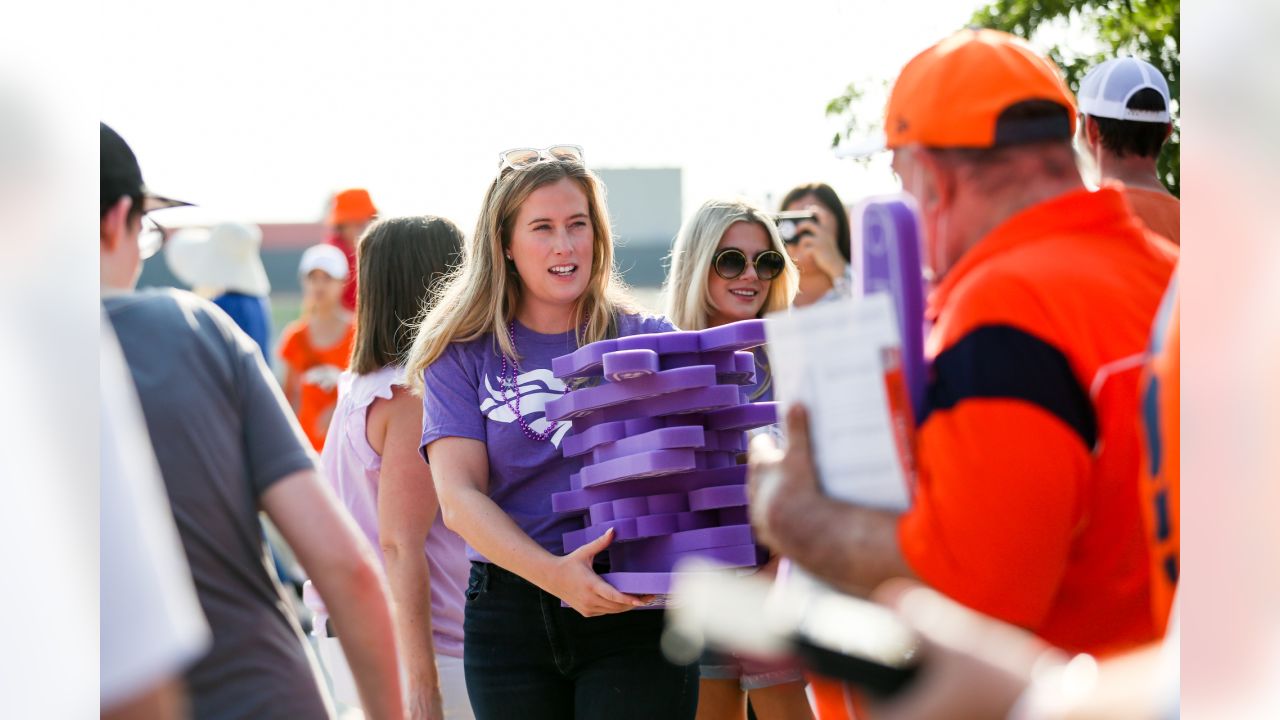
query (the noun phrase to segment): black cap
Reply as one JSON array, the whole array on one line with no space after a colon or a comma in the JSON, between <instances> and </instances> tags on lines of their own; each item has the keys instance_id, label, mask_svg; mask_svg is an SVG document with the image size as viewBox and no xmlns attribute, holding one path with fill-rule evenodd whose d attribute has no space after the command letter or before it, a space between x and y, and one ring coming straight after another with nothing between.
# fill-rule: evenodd
<instances>
[{"instance_id":1,"label":"black cap","mask_svg":"<svg viewBox=\"0 0 1280 720\"><path fill-rule=\"evenodd\" d=\"M143 181L141 171L134 153L120 135L104 123L100 123L100 210L104 211L123 197L142 197L142 208L144 212L165 208L192 205L186 202L163 197L150 192Z\"/></svg>"}]
</instances>

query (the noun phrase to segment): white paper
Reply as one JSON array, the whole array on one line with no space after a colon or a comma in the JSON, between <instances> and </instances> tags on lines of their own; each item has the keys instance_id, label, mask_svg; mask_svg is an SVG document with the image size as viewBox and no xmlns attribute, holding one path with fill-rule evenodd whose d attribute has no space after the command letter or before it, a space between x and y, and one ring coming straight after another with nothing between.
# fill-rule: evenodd
<instances>
[{"instance_id":1,"label":"white paper","mask_svg":"<svg viewBox=\"0 0 1280 720\"><path fill-rule=\"evenodd\" d=\"M793 403L800 402L808 409L813 452L823 490L833 498L873 508L903 510L909 505L909 495L895 436L885 381L885 351L901 348L892 301L887 294L878 293L862 297L829 301L768 316L766 323L767 347L780 420Z\"/></svg>"}]
</instances>

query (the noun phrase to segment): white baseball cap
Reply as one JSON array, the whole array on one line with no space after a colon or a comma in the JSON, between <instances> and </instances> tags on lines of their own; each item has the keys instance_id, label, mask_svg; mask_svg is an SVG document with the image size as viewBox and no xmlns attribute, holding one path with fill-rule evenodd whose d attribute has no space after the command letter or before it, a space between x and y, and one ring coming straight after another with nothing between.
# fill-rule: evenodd
<instances>
[{"instance_id":1,"label":"white baseball cap","mask_svg":"<svg viewBox=\"0 0 1280 720\"><path fill-rule=\"evenodd\" d=\"M1158 69L1146 61L1132 57L1120 57L1105 61L1091 69L1081 82L1078 97L1079 108L1082 113L1097 117L1139 122L1170 123L1170 95L1167 82ZM1164 102L1164 110L1140 110L1127 107L1134 94L1146 89L1157 90Z\"/></svg>"},{"instance_id":2,"label":"white baseball cap","mask_svg":"<svg viewBox=\"0 0 1280 720\"><path fill-rule=\"evenodd\" d=\"M345 280L348 275L348 261L343 251L333 245L319 244L310 247L305 250L300 261L299 270L299 275L304 277L314 270L318 269L338 280Z\"/></svg>"},{"instance_id":3,"label":"white baseball cap","mask_svg":"<svg viewBox=\"0 0 1280 720\"><path fill-rule=\"evenodd\" d=\"M185 228L177 231L164 249L166 263L177 278L191 287L238 292L255 296L264 296L270 293L270 284L260 256L262 233L257 225L234 223L221 223L209 228Z\"/></svg>"}]
</instances>

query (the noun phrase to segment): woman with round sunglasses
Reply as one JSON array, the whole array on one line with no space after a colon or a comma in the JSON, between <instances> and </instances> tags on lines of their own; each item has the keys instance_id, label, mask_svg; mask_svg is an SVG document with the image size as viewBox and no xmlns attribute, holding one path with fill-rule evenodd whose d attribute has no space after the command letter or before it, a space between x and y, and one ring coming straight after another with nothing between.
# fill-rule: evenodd
<instances>
[{"instance_id":1,"label":"woman with round sunglasses","mask_svg":"<svg viewBox=\"0 0 1280 720\"><path fill-rule=\"evenodd\" d=\"M753 318L789 307L797 291L798 272L788 256L772 219L761 209L743 201L713 200L704 203L683 225L674 244L666 289L668 315L683 330L698 330ZM802 671L790 665L764 664L709 651L701 660L697 720L745 720L748 698L756 716L764 720L811 718ZM744 389L749 402L773 400L771 376L763 348L756 348L756 383ZM762 571L771 573L772 563Z\"/></svg>"},{"instance_id":2,"label":"woman with round sunglasses","mask_svg":"<svg viewBox=\"0 0 1280 720\"><path fill-rule=\"evenodd\" d=\"M671 665L660 652L662 613L637 609L652 599L621 593L599 577L597 555L612 541L612 533L564 555L562 534L582 527L578 520L551 512L551 494L571 489L569 477L581 469L582 458L564 458L559 446L571 426L546 419L545 404L568 390L550 371L552 359L600 339L675 329L666 319L639 315L614 273L611 228L601 183L583 164L580 147L556 146L545 149L517 149L502 154L498 175L490 185L461 267L418 327L406 374L423 394L422 454L429 461L446 525L465 538L472 563L464 611L464 666L469 698L477 718L693 718L697 700L697 667Z\"/></svg>"},{"instance_id":3,"label":"woman with round sunglasses","mask_svg":"<svg viewBox=\"0 0 1280 720\"><path fill-rule=\"evenodd\" d=\"M786 253L774 222L762 209L741 200L711 200L704 203L682 227L673 246L670 269L665 289L668 315L681 330L698 330L762 316L789 307L796 293L799 272ZM754 401L772 401L772 384L764 349L757 349L756 383L747 390L747 400Z\"/></svg>"}]
</instances>

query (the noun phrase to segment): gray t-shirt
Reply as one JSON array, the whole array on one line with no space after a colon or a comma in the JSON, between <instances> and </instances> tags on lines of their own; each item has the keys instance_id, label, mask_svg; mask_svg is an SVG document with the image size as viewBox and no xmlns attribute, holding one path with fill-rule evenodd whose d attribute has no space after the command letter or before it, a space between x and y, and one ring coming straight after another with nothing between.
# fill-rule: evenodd
<instances>
[{"instance_id":1,"label":"gray t-shirt","mask_svg":"<svg viewBox=\"0 0 1280 720\"><path fill-rule=\"evenodd\" d=\"M212 649L186 676L194 713L199 718L326 718L326 707L304 645L302 634L270 566L258 518L258 499L272 484L297 471L315 468L314 457L278 386L252 340L220 309L190 293L165 289L103 298L103 304L116 331L136 388L198 594L214 638Z\"/></svg>"}]
</instances>

